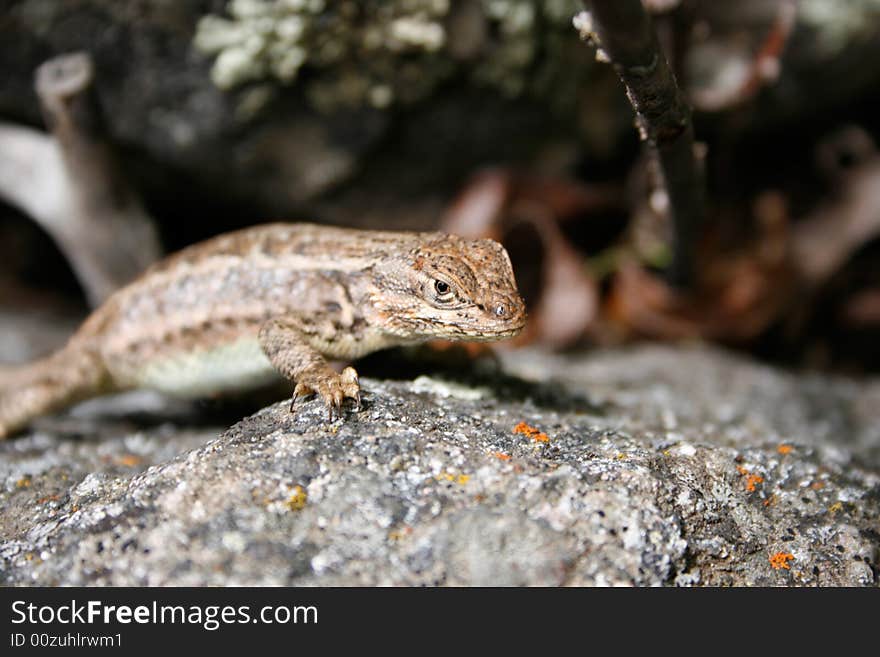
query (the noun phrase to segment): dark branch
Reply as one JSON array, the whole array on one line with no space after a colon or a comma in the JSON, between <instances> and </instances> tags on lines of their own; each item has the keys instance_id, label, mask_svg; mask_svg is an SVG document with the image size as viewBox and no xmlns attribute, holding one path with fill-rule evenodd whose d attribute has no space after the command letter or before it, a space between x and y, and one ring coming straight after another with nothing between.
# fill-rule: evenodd
<instances>
[{"instance_id":1,"label":"dark branch","mask_svg":"<svg viewBox=\"0 0 880 657\"><path fill-rule=\"evenodd\" d=\"M669 201L669 209L673 232L673 260L669 273L670 282L679 286L689 286L693 279L695 243L703 218L704 210L703 176L694 151L694 137L690 109L683 97L668 63L660 47L650 19L639 0L583 0L587 10L574 19L582 38L595 45L598 59L610 62L623 83L636 114L636 122L641 138L656 150Z\"/></svg>"}]
</instances>

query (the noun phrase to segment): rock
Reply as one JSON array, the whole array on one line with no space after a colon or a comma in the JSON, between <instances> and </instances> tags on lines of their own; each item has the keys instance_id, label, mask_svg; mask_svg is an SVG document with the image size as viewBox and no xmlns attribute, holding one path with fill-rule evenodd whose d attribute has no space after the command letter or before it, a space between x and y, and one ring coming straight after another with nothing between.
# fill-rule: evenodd
<instances>
[{"instance_id":1,"label":"rock","mask_svg":"<svg viewBox=\"0 0 880 657\"><path fill-rule=\"evenodd\" d=\"M880 383L790 374L706 348L651 347L560 358L534 352L505 352L501 359L505 373L475 370L452 381L422 376L414 382L364 379L365 409L329 425L320 401L305 402L293 416L284 401L268 407L224 430L193 426L185 417L143 423L137 431L107 412L108 399L51 422L27 436L0 444L0 557L0 583L7 585L820 585L876 586L880 533ZM70 436L71 428L89 421L104 427L101 433Z\"/></svg>"}]
</instances>

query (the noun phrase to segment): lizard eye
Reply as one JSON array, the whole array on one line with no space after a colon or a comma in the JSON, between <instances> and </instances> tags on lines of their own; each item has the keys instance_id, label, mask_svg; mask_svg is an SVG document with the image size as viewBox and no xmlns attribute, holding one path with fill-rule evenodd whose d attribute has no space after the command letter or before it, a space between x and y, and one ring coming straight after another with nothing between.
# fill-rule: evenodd
<instances>
[{"instance_id":1,"label":"lizard eye","mask_svg":"<svg viewBox=\"0 0 880 657\"><path fill-rule=\"evenodd\" d=\"M451 293L451 288L449 284L444 281L438 279L434 281L434 288L438 295L442 297L448 297Z\"/></svg>"}]
</instances>

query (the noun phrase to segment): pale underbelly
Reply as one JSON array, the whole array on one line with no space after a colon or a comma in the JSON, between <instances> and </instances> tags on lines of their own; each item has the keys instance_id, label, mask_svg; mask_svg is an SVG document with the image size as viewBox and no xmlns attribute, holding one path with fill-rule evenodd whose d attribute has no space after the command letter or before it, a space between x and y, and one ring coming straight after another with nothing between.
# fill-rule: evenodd
<instances>
[{"instance_id":1,"label":"pale underbelly","mask_svg":"<svg viewBox=\"0 0 880 657\"><path fill-rule=\"evenodd\" d=\"M178 397L201 397L230 392L240 392L254 389L282 379L261 350L256 336L246 336L234 341L208 348L163 354L135 366L129 363L107 364L120 387L132 387L149 388Z\"/></svg>"}]
</instances>

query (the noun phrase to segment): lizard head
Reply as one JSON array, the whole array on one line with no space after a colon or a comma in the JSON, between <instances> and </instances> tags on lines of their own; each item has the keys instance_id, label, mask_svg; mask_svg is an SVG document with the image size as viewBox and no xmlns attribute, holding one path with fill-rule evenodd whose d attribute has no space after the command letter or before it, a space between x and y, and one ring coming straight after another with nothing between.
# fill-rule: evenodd
<instances>
[{"instance_id":1,"label":"lizard head","mask_svg":"<svg viewBox=\"0 0 880 657\"><path fill-rule=\"evenodd\" d=\"M518 292L509 256L502 245L491 239L472 240L445 234L433 234L401 258L386 262L376 273L381 293L373 297L373 305L381 314L383 324L389 332L402 336L459 340L497 340L515 336L524 328L526 317L525 305Z\"/></svg>"}]
</instances>

